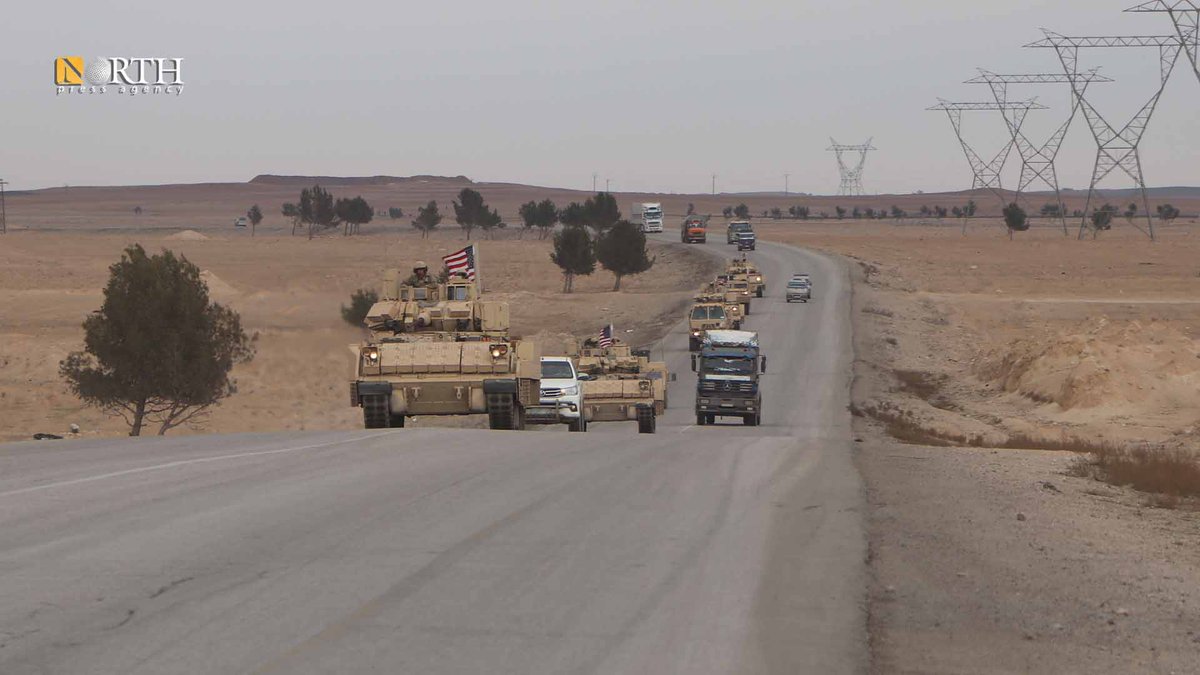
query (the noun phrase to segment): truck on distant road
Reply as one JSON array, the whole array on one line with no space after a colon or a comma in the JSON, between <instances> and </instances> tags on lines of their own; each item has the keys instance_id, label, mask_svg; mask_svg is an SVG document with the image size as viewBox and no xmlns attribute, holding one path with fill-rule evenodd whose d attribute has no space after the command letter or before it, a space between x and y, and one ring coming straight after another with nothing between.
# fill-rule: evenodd
<instances>
[{"instance_id":1,"label":"truck on distant road","mask_svg":"<svg viewBox=\"0 0 1200 675\"><path fill-rule=\"evenodd\" d=\"M749 221L732 221L727 228L727 244L734 244L738 243L738 234L745 232L753 233L753 227Z\"/></svg>"},{"instance_id":2,"label":"truck on distant road","mask_svg":"<svg viewBox=\"0 0 1200 675\"><path fill-rule=\"evenodd\" d=\"M684 243L706 243L707 226L706 221L702 216L692 216L688 216L684 219L681 230L681 241Z\"/></svg>"},{"instance_id":3,"label":"truck on distant road","mask_svg":"<svg viewBox=\"0 0 1200 675\"><path fill-rule=\"evenodd\" d=\"M633 218L633 222L637 223L642 232L649 233L660 233L664 231L664 212L660 203L636 203L632 205L631 213Z\"/></svg>"},{"instance_id":4,"label":"truck on distant road","mask_svg":"<svg viewBox=\"0 0 1200 675\"><path fill-rule=\"evenodd\" d=\"M759 374L766 372L766 356L761 353L758 334L750 331L729 331L713 330L707 332L698 354L691 354L691 369L698 374L695 409L697 426L715 424L717 417L741 417L745 426L759 426L762 420L762 399Z\"/></svg>"}]
</instances>

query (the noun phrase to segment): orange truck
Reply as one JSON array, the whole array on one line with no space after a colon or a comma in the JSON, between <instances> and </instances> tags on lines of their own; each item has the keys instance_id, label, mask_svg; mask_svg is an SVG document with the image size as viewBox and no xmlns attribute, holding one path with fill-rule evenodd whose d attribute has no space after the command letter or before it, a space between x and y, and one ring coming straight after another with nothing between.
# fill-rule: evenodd
<instances>
[{"instance_id":1,"label":"orange truck","mask_svg":"<svg viewBox=\"0 0 1200 675\"><path fill-rule=\"evenodd\" d=\"M706 243L706 220L698 216L689 216L684 219L681 231L681 241L684 243Z\"/></svg>"}]
</instances>

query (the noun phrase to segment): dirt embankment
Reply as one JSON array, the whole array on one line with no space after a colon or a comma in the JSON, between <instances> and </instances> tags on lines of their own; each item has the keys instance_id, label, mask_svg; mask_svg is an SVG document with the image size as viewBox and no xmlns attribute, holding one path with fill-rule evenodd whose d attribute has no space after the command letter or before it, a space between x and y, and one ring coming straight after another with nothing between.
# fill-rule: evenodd
<instances>
[{"instance_id":1,"label":"dirt embankment","mask_svg":"<svg viewBox=\"0 0 1200 675\"><path fill-rule=\"evenodd\" d=\"M203 431L224 432L354 428L361 426L360 411L349 406L347 390L351 365L349 346L359 340L361 332L341 321L339 308L356 288L376 288L386 268L410 266L418 259L431 264L465 244L461 232L449 231L421 240L411 228L405 232L354 237L329 236L309 242L303 237L208 231L118 233L15 232L5 236L0 259L0 440L26 439L35 432L63 433L72 422L91 435L117 435L127 432L122 421L81 405L66 389L57 373L58 363L68 352L81 348L83 318L100 306L108 269L127 245L138 241L151 251L169 247L200 266L213 299L239 311L248 330L258 334L256 359L234 370L239 392L214 410ZM622 292L612 293L612 276L600 269L591 277L577 280L573 295L561 294L561 276L549 257L551 243L543 240L520 240L510 238L480 242L482 279L489 293L510 303L514 332L547 342L548 349L556 349L569 334L587 334L610 322L633 345L653 341L677 320L695 288L712 275L714 261L684 249L655 246L656 263L651 272L624 280Z\"/></svg>"},{"instance_id":2,"label":"dirt embankment","mask_svg":"<svg viewBox=\"0 0 1200 675\"><path fill-rule=\"evenodd\" d=\"M1157 245L1120 230L1098 241L1079 242L1041 229L1010 243L999 228L967 233L927 227L766 228L765 236L839 253L857 260L854 308L858 464L868 487L871 586L869 619L874 672L898 672L1193 672L1200 643L1200 524L1193 511L1150 508L1162 503L1136 491L1077 476L1075 453L987 447L1025 438L1055 440L1078 438L1195 447L1200 408L1196 332L1200 327L1200 240L1185 226L1166 231Z\"/></svg>"}]
</instances>

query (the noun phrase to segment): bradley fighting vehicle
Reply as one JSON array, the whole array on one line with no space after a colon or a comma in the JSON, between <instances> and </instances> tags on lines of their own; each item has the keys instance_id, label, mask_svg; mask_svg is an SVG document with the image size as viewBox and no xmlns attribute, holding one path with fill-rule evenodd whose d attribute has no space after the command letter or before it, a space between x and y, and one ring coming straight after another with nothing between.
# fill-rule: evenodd
<instances>
[{"instance_id":1,"label":"bradley fighting vehicle","mask_svg":"<svg viewBox=\"0 0 1200 675\"><path fill-rule=\"evenodd\" d=\"M755 264L747 259L743 253L742 258L731 260L727 265L725 273L730 279L747 282L751 293L756 297L760 298L764 297L766 283L762 274Z\"/></svg>"},{"instance_id":2,"label":"bradley fighting vehicle","mask_svg":"<svg viewBox=\"0 0 1200 675\"><path fill-rule=\"evenodd\" d=\"M583 388L584 407L588 422L637 421L639 433L655 433L657 416L663 414L667 406L668 371L665 362L651 362L649 350L633 350L619 339L615 339L611 347L600 347L598 338L590 338L575 347L574 354Z\"/></svg>"},{"instance_id":3,"label":"bradley fighting vehicle","mask_svg":"<svg viewBox=\"0 0 1200 675\"><path fill-rule=\"evenodd\" d=\"M394 270L385 278L380 300L370 309L364 322L370 334L363 344L351 347L356 359L355 378L350 387L351 405L362 407L366 428L404 427L405 416L487 414L491 429L523 429L526 410L539 405L540 353L535 343L510 338L508 303L481 300L478 284L460 276L425 286L404 286Z\"/></svg>"}]
</instances>

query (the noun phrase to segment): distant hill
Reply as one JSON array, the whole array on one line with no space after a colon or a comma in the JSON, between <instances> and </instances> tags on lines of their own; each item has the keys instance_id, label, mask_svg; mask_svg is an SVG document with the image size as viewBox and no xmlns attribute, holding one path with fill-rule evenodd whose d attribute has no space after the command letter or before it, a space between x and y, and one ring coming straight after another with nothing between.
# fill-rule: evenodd
<instances>
[{"instance_id":1,"label":"distant hill","mask_svg":"<svg viewBox=\"0 0 1200 675\"><path fill-rule=\"evenodd\" d=\"M404 177L390 176L350 177L322 176L309 176L261 174L250 180L250 184L271 185L306 185L319 184L325 186L373 186L433 183L452 184L466 186L476 184L472 180L462 175L451 177L427 175L421 175Z\"/></svg>"}]
</instances>

